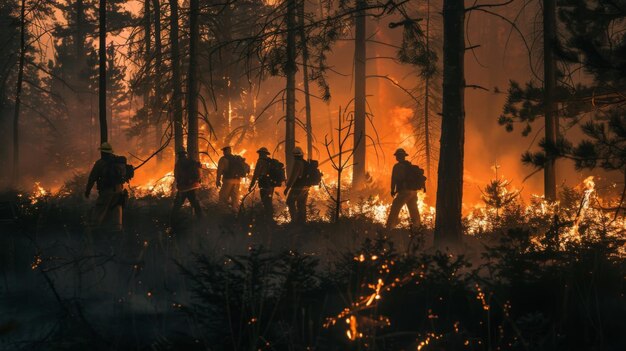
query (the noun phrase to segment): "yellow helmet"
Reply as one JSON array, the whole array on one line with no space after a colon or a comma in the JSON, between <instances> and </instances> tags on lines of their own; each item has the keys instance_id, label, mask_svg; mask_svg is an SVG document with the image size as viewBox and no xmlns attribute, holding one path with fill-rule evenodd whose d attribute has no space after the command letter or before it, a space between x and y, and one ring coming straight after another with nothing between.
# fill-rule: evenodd
<instances>
[{"instance_id":1,"label":"yellow helmet","mask_svg":"<svg viewBox=\"0 0 626 351\"><path fill-rule=\"evenodd\" d=\"M99 148L99 149L102 153L106 153L113 154L114 152L111 145L107 142L103 142Z\"/></svg>"}]
</instances>

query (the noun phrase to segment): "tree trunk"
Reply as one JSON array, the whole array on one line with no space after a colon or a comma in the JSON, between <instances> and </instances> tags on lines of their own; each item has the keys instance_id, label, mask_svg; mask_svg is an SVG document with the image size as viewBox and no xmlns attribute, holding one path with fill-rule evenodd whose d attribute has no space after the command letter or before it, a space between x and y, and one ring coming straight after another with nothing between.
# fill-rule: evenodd
<instances>
[{"instance_id":1,"label":"tree trunk","mask_svg":"<svg viewBox=\"0 0 626 351\"><path fill-rule=\"evenodd\" d=\"M155 67L154 73L155 77L161 77L162 72L162 53L161 30L161 25L160 0L153 0L154 16L154 27L155 45L154 49ZM162 110L163 102L162 90L160 84L155 84L154 103L153 112L155 116L155 150L157 150L161 147L163 135L163 128L162 130L163 121L161 120L163 109ZM163 152L159 152L156 156L157 165L161 165L163 158Z\"/></svg>"},{"instance_id":2,"label":"tree trunk","mask_svg":"<svg viewBox=\"0 0 626 351\"><path fill-rule=\"evenodd\" d=\"M147 121L151 122L153 117L155 115L153 110L151 107L151 90L152 76L150 72L150 67L152 63L151 50L152 52L151 45L151 0L144 0L144 43L145 47L144 56L146 64L146 72L143 85L143 108L145 111L147 117ZM145 145L147 139L147 135L141 135L141 143Z\"/></svg>"},{"instance_id":3,"label":"tree trunk","mask_svg":"<svg viewBox=\"0 0 626 351\"><path fill-rule=\"evenodd\" d=\"M106 43L106 0L100 0L99 3L99 111L100 133L100 138L101 144L108 141L107 117L106 88L107 79L106 74L106 50L107 52Z\"/></svg>"},{"instance_id":4,"label":"tree trunk","mask_svg":"<svg viewBox=\"0 0 626 351\"><path fill-rule=\"evenodd\" d=\"M21 98L25 58L26 45L25 40L25 7L26 5L25 0L21 0L20 23L20 50L18 64L18 72L14 111L13 130L13 164L12 185L17 186L19 174L19 119L21 103Z\"/></svg>"},{"instance_id":5,"label":"tree trunk","mask_svg":"<svg viewBox=\"0 0 626 351\"><path fill-rule=\"evenodd\" d=\"M180 69L179 33L179 26L178 22L179 18L178 11L178 0L169 0L170 8L170 31L171 53L172 87L173 85L172 98L173 116L175 151L176 152L184 150L183 141L183 116L181 84Z\"/></svg>"},{"instance_id":6,"label":"tree trunk","mask_svg":"<svg viewBox=\"0 0 626 351\"><path fill-rule=\"evenodd\" d=\"M339 148L337 174L336 204L334 218L334 223L338 222L341 215L342 200L341 197L341 183L343 167L343 162L342 158L343 154L342 131L342 120L343 118L340 111L338 122L337 137Z\"/></svg>"},{"instance_id":7,"label":"tree trunk","mask_svg":"<svg viewBox=\"0 0 626 351\"><path fill-rule=\"evenodd\" d=\"M308 65L309 58L308 47L308 41L306 36L305 23L305 0L301 0L301 4L298 8L299 12L298 16L299 18L300 41L302 53L303 67L303 85L305 97L306 128L307 138L307 156L310 161L313 156L312 126L311 108L309 84Z\"/></svg>"},{"instance_id":8,"label":"tree trunk","mask_svg":"<svg viewBox=\"0 0 626 351\"><path fill-rule=\"evenodd\" d=\"M556 86L556 65L554 55L554 51L556 40L556 11L555 0L543 0L544 19L544 76L545 140L548 145L555 145L557 140L558 127L557 116L557 108L554 94ZM544 195L547 201L556 201L556 173L555 160L549 153L544 169Z\"/></svg>"},{"instance_id":9,"label":"tree trunk","mask_svg":"<svg viewBox=\"0 0 626 351\"><path fill-rule=\"evenodd\" d=\"M189 26L190 34L188 78L187 76L188 87L187 108L188 126L187 145L189 157L194 160L199 161L198 135L198 82L197 75L198 55L197 55L199 36L199 26L198 22L199 10L199 0L190 0Z\"/></svg>"},{"instance_id":10,"label":"tree trunk","mask_svg":"<svg viewBox=\"0 0 626 351\"><path fill-rule=\"evenodd\" d=\"M431 159L430 134L430 123L429 119L430 107L429 101L430 97L430 78L426 76L425 83L425 90L424 113L424 124L425 132L424 136L425 140L425 146L426 168L426 175L429 183L431 180Z\"/></svg>"},{"instance_id":11,"label":"tree trunk","mask_svg":"<svg viewBox=\"0 0 626 351\"><path fill-rule=\"evenodd\" d=\"M464 92L465 88L464 69L464 54L465 50L464 35L464 20L465 10L463 1L453 0L444 0L443 10L444 32L443 65L443 102L439 165L438 170L438 183L436 209L436 218L434 238L435 244L440 247L446 245L456 246L462 239L462 222L463 163L464 153Z\"/></svg>"},{"instance_id":12,"label":"tree trunk","mask_svg":"<svg viewBox=\"0 0 626 351\"><path fill-rule=\"evenodd\" d=\"M75 50L76 60L81 63L81 67L85 65L84 59L85 57L85 38L86 36L84 27L85 25L84 12L85 12L83 0L77 0L75 4L75 13L76 17L74 41L74 46Z\"/></svg>"},{"instance_id":13,"label":"tree trunk","mask_svg":"<svg viewBox=\"0 0 626 351\"><path fill-rule=\"evenodd\" d=\"M428 184L432 183L431 174L431 164L432 160L430 140L430 122L429 124L430 110L430 76L427 76L425 80L425 90L424 113L424 124L425 132L424 136L425 140L426 172L427 180ZM425 39L426 43L426 51L428 52L430 49L430 0L427 0L426 17Z\"/></svg>"},{"instance_id":14,"label":"tree trunk","mask_svg":"<svg viewBox=\"0 0 626 351\"><path fill-rule=\"evenodd\" d=\"M355 16L355 29L354 76L355 87L354 110L354 139L353 143L354 151L354 160L352 186L357 188L363 185L365 177L366 163L366 62L366 14L365 12L366 0L356 0L357 11Z\"/></svg>"},{"instance_id":15,"label":"tree trunk","mask_svg":"<svg viewBox=\"0 0 626 351\"><path fill-rule=\"evenodd\" d=\"M296 0L287 0L287 56L285 65L286 83L286 112L285 123L286 127L285 136L285 158L288 170L290 170L293 162L293 150L295 147L295 104L296 100L295 93L296 85L295 81L296 69Z\"/></svg>"}]
</instances>

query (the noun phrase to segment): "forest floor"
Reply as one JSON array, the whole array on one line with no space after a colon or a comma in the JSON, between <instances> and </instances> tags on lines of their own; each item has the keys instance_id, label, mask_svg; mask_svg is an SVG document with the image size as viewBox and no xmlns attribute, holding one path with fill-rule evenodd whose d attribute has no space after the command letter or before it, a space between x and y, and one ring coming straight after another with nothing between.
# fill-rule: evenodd
<instances>
[{"instance_id":1,"label":"forest floor","mask_svg":"<svg viewBox=\"0 0 626 351\"><path fill-rule=\"evenodd\" d=\"M464 314L476 315L488 304L485 298L474 297L477 282L483 282L488 274L471 271L486 263L487 245L494 244L494 236L465 236L463 249L441 256L433 247L433 232L426 228L385 230L381 224L360 216L342 218L336 223L314 221L303 225L269 223L253 208L238 214L223 210L213 203L205 202L206 217L195 219L186 205L179 218L170 224L171 199L150 197L133 199L124 211L124 233L88 228L85 222L91 205L77 197L34 199L22 197L18 202L16 217L6 216L10 209L1 208L0 234L0 350L58 349L63 350L100 349L104 350L229 349L255 349L258 343L273 336L285 346L267 349L306 349L277 337L274 329L287 330L280 322L267 322L267 332L244 329L250 325L242 322L257 314L253 306L263 306L271 302L300 307L311 329L309 333L296 333L303 344L312 345L327 342L334 346L310 348L339 350L357 347L342 331L327 332L323 321L348 307L358 308L359 295L380 298L375 276L384 277L386 283L408 281L418 272L421 279L434 279L414 292L399 289L391 314L401 321L411 310L412 300L425 299L418 309L432 323L431 307L442 303L436 294L459 294L456 299L468 300L470 305L462 307L462 313L448 306L449 317L442 312L436 318L449 329ZM280 294L249 299L250 290L274 287L281 278L280 274L263 270L279 270L285 256L315 260L314 268L301 279L312 287L298 292L304 296L297 304ZM419 328L402 348L386 339L377 349L391 350L418 347L417 336L434 329L416 319L411 321L411 328ZM374 316L359 316L359 323L365 330L382 328L379 312L386 309L381 304ZM240 313L241 323L213 324L223 313ZM241 285L235 298L220 290L232 280ZM483 349L483 341L491 337L490 332L470 340L478 340L475 349ZM381 264L366 275L358 264ZM228 325L238 325L243 331L215 331ZM248 285L256 269L261 269L259 282ZM262 255L273 268L268 268L255 260ZM231 346L248 338L255 339L245 346ZM482 317L469 318L476 321L476 328L482 328ZM502 282L497 279L492 281L494 292ZM433 278L424 277L423 271L431 269ZM406 332L389 333L406 338ZM206 305L210 312L208 316L202 312ZM396 264L397 274L388 266ZM212 346L219 339L223 346ZM616 310L626 310L626 304ZM244 304L235 308L231 304Z\"/></svg>"},{"instance_id":2,"label":"forest floor","mask_svg":"<svg viewBox=\"0 0 626 351\"><path fill-rule=\"evenodd\" d=\"M192 297L187 279L179 268L192 266L196 255L205 255L216 259L247 254L253 248L274 252L295 251L318 258L322 268L334 264L344 252L356 252L366 238L373 239L380 233L386 233L401 250L417 244L432 246L432 231L425 230L418 233L403 229L385 231L383 226L362 218L345 218L336 223L312 222L305 225L277 224L251 213L241 216L211 204L206 210L207 215L202 219L195 219L187 205L175 222L170 223L171 200L166 198L146 198L133 201L124 211L124 233L116 233L101 229L89 230L85 220L89 208L83 201L43 202L28 208L29 213L17 220L0 222L1 236L2 278L0 282L0 308L3 312L0 322L12 331L0 346L30 345L66 328L59 320L59 313L73 315L98 337L114 336L120 340L111 340L112 345L149 345L163 338L170 338L192 331L198 327L180 307L191 304Z\"/></svg>"}]
</instances>

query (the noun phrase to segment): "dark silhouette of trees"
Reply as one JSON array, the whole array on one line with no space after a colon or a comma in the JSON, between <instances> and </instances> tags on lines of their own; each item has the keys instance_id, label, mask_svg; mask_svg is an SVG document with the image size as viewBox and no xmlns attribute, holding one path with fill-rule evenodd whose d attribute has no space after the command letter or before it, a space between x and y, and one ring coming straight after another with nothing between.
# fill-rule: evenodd
<instances>
[{"instance_id":1,"label":"dark silhouette of trees","mask_svg":"<svg viewBox=\"0 0 626 351\"><path fill-rule=\"evenodd\" d=\"M355 5L356 11L354 15L355 29L354 75L354 86L355 90L354 97L354 134L353 138L354 158L353 176L352 185L356 188L362 186L365 179L366 165L366 142L357 142L360 140L365 140L366 132L366 124L367 118L366 113L366 62L367 58L366 43L366 9L367 2L364 0L355 0Z\"/></svg>"},{"instance_id":2,"label":"dark silhouette of trees","mask_svg":"<svg viewBox=\"0 0 626 351\"><path fill-rule=\"evenodd\" d=\"M558 135L558 109L555 95L556 85L556 67L555 50L557 45L556 32L556 0L543 0L543 25L544 59L544 87L545 143L552 146L556 146ZM554 155L547 155L544 171L544 194L546 199L550 201L555 201L557 196L556 189L556 161Z\"/></svg>"},{"instance_id":3,"label":"dark silhouette of trees","mask_svg":"<svg viewBox=\"0 0 626 351\"><path fill-rule=\"evenodd\" d=\"M161 32L161 5L160 0L152 0L154 11L154 61L155 59L154 73L155 77L163 77L163 58ZM164 109L163 108L163 90L160 84L155 84L154 101L154 105L152 111L154 119L155 129L155 150L161 147L163 140L163 120L162 118ZM157 164L161 163L163 159L163 153L158 153L156 159Z\"/></svg>"},{"instance_id":4,"label":"dark silhouette of trees","mask_svg":"<svg viewBox=\"0 0 626 351\"><path fill-rule=\"evenodd\" d=\"M296 20L297 3L296 0L287 0L286 27L287 34L286 45L286 56L284 64L284 70L286 77L286 89L285 93L286 97L285 106L286 111L285 120L285 157L287 169L290 170L293 162L293 151L296 142L295 137L295 124L296 118L295 114L296 108L296 75L297 67L296 62L297 52L296 33L297 35Z\"/></svg>"},{"instance_id":5,"label":"dark silhouette of trees","mask_svg":"<svg viewBox=\"0 0 626 351\"><path fill-rule=\"evenodd\" d=\"M190 0L189 5L189 60L187 80L187 123L188 129L187 142L187 146L189 157L194 160L199 160L198 131L198 57L199 31L199 25L198 20L200 8L199 10L199 0Z\"/></svg>"},{"instance_id":6,"label":"dark silhouette of trees","mask_svg":"<svg viewBox=\"0 0 626 351\"><path fill-rule=\"evenodd\" d=\"M464 125L465 121L464 94L465 87L464 68L465 41L464 32L465 8L463 2L451 0L444 0L443 9L444 42L443 57L443 102L439 165L438 170L438 182L436 208L437 213L435 225L435 244L439 246L448 245L457 245L461 241L463 232L461 219L462 215L464 140Z\"/></svg>"},{"instance_id":7,"label":"dark silhouette of trees","mask_svg":"<svg viewBox=\"0 0 626 351\"><path fill-rule=\"evenodd\" d=\"M26 12L26 0L21 0L20 13L20 41L18 65L17 87L16 88L13 127L13 168L12 183L15 187L19 174L19 119L21 103L22 88L26 50L26 18L25 20Z\"/></svg>"},{"instance_id":8,"label":"dark silhouette of trees","mask_svg":"<svg viewBox=\"0 0 626 351\"><path fill-rule=\"evenodd\" d=\"M313 138L311 108L311 102L309 82L309 66L310 62L308 44L309 38L305 26L305 14L306 2L305 0L301 0L298 9L298 19L300 44L302 55L302 64L303 84L305 103L305 125L307 144L307 157L310 161L313 156Z\"/></svg>"},{"instance_id":9,"label":"dark silhouette of trees","mask_svg":"<svg viewBox=\"0 0 626 351\"><path fill-rule=\"evenodd\" d=\"M98 95L99 99L99 114L100 136L100 142L103 143L108 141L107 112L107 101L106 94L107 80L106 76L107 70L106 65L107 61L106 56L106 38L107 34L106 25L106 15L107 11L106 4L106 0L100 0L99 3L99 91Z\"/></svg>"},{"instance_id":10,"label":"dark silhouette of trees","mask_svg":"<svg viewBox=\"0 0 626 351\"><path fill-rule=\"evenodd\" d=\"M183 150L183 106L181 86L181 77L179 37L179 25L178 0L169 0L170 10L170 43L171 77L172 94L171 101L172 118L174 129L174 147L176 152Z\"/></svg>"}]
</instances>

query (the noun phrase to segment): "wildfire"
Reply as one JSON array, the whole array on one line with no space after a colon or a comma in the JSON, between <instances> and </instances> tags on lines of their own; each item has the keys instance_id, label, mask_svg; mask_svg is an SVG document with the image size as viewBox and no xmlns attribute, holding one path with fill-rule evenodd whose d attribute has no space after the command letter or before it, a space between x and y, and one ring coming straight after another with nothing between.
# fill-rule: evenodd
<instances>
[{"instance_id":1,"label":"wildfire","mask_svg":"<svg viewBox=\"0 0 626 351\"><path fill-rule=\"evenodd\" d=\"M172 195L174 188L174 181L175 181L173 172L168 172L157 180L151 179L144 185L140 185L133 188L135 197L151 197L164 198L169 197Z\"/></svg>"},{"instance_id":2,"label":"wildfire","mask_svg":"<svg viewBox=\"0 0 626 351\"><path fill-rule=\"evenodd\" d=\"M35 182L33 189L30 194L29 198L30 202L34 205L35 204L43 199L47 198L50 194L51 193L47 191L41 186L40 182Z\"/></svg>"},{"instance_id":3,"label":"wildfire","mask_svg":"<svg viewBox=\"0 0 626 351\"><path fill-rule=\"evenodd\" d=\"M578 233L579 226L581 221L588 209L590 204L590 199L592 194L595 190L595 184L593 176L588 176L583 182L584 191L583 192L583 196L573 224L566 238L566 239L571 240L580 240Z\"/></svg>"}]
</instances>

